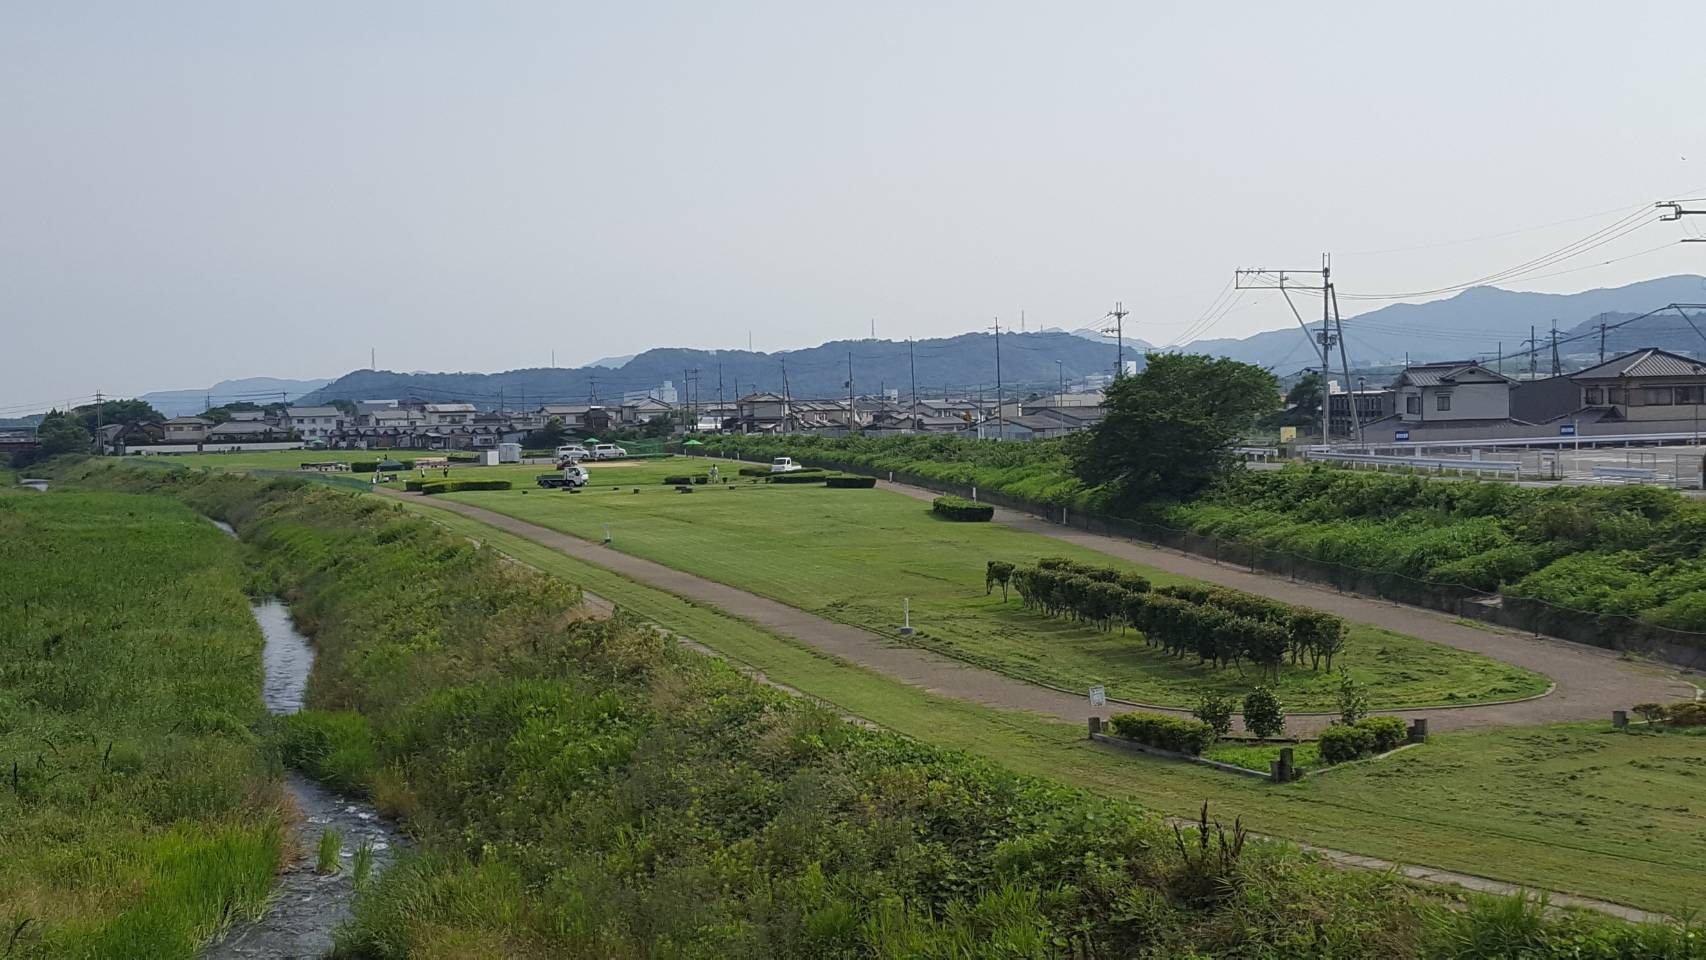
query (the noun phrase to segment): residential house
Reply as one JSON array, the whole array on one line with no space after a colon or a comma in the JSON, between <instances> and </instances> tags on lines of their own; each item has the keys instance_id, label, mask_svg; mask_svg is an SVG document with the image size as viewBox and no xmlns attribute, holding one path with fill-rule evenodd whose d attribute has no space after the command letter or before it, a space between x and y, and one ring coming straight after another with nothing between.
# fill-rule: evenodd
<instances>
[{"instance_id":1,"label":"residential house","mask_svg":"<svg viewBox=\"0 0 1706 960\"><path fill-rule=\"evenodd\" d=\"M1691 420L1697 417L1699 407L1706 398L1706 362L1656 348L1646 348L1616 357L1569 376L1577 389L1581 408L1609 407L1616 418L1631 423L1646 421Z\"/></svg>"},{"instance_id":2,"label":"residential house","mask_svg":"<svg viewBox=\"0 0 1706 960\"><path fill-rule=\"evenodd\" d=\"M1511 391L1514 381L1473 361L1458 361L1417 365L1406 368L1392 384L1397 419L1404 424L1449 421L1455 423L1470 421L1505 421L1511 418Z\"/></svg>"},{"instance_id":3,"label":"residential house","mask_svg":"<svg viewBox=\"0 0 1706 960\"><path fill-rule=\"evenodd\" d=\"M290 431L278 425L266 422L262 419L234 419L215 425L207 431L205 440L207 444L229 444L259 442L278 442L290 439Z\"/></svg>"},{"instance_id":4,"label":"residential house","mask_svg":"<svg viewBox=\"0 0 1706 960\"><path fill-rule=\"evenodd\" d=\"M214 421L201 417L186 416L170 418L164 422L164 439L167 444L200 444L205 440L208 430L214 426Z\"/></svg>"},{"instance_id":5,"label":"residential house","mask_svg":"<svg viewBox=\"0 0 1706 960\"><path fill-rule=\"evenodd\" d=\"M477 412L475 406L469 403L427 403L423 409L427 425L436 427L449 426L461 426L471 424Z\"/></svg>"},{"instance_id":6,"label":"residential house","mask_svg":"<svg viewBox=\"0 0 1706 960\"><path fill-rule=\"evenodd\" d=\"M637 426L645 423L658 416L668 416L674 409L671 404L655 397L643 395L630 401L625 400L619 409L620 424L631 426Z\"/></svg>"},{"instance_id":7,"label":"residential house","mask_svg":"<svg viewBox=\"0 0 1706 960\"><path fill-rule=\"evenodd\" d=\"M283 426L306 441L331 442L335 436L350 425L350 418L335 406L327 405L293 406L286 408Z\"/></svg>"}]
</instances>

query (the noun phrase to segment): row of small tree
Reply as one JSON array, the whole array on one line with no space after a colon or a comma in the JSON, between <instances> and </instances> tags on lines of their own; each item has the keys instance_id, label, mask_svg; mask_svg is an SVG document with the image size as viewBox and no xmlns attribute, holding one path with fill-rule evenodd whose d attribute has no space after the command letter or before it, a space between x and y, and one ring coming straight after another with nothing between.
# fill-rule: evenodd
<instances>
[{"instance_id":1,"label":"row of small tree","mask_svg":"<svg viewBox=\"0 0 1706 960\"><path fill-rule=\"evenodd\" d=\"M1103 630L1134 628L1142 632L1145 642L1178 657L1191 655L1218 668L1230 665L1241 669L1246 659L1275 677L1288 656L1295 666L1307 659L1312 669L1331 668L1333 658L1343 650L1346 632L1344 621L1332 615L1299 608L1235 590L1195 585L1152 588L1148 581L1136 573L1084 564L1062 558L1044 558L1031 568L990 560L986 569L986 594L999 584L1005 599L1009 586L1019 594L1026 608L1093 624Z\"/></svg>"}]
</instances>

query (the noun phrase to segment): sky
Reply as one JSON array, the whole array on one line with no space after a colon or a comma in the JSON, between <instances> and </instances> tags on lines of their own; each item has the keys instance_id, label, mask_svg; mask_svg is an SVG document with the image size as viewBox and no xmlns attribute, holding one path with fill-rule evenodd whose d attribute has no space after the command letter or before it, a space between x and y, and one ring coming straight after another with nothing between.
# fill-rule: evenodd
<instances>
[{"instance_id":1,"label":"sky","mask_svg":"<svg viewBox=\"0 0 1706 960\"><path fill-rule=\"evenodd\" d=\"M1706 30L1703 2L1197 3L765 3L100 2L0 3L0 417L91 395L196 387L239 376L326 377L368 367L487 371L587 361L662 346L787 349L853 337L931 337L1005 326L1083 328L1123 299L1127 334L1163 345L1183 336L1237 336L1294 322L1274 294L1222 296L1236 266L1311 268L1329 250L1341 292L1423 292L1493 274L1595 233L1659 199L1706 195L1706 59L1688 49ZM1706 246L1672 242L1706 230L1706 219L1663 224L1644 214L1608 243L1503 285L1566 292L1706 269Z\"/></svg>"}]
</instances>

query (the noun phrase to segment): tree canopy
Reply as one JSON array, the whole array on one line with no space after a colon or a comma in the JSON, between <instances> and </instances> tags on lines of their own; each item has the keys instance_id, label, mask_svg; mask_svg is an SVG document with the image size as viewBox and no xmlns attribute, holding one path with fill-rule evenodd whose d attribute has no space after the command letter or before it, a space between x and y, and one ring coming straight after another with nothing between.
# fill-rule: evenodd
<instances>
[{"instance_id":1,"label":"tree canopy","mask_svg":"<svg viewBox=\"0 0 1706 960\"><path fill-rule=\"evenodd\" d=\"M558 446L562 445L567 435L562 418L553 416L548 419L543 427L527 434L521 442L524 447L530 449L554 449Z\"/></svg>"},{"instance_id":2,"label":"tree canopy","mask_svg":"<svg viewBox=\"0 0 1706 960\"><path fill-rule=\"evenodd\" d=\"M97 404L86 404L75 408L71 413L80 427L91 436L98 424L123 423L127 424L145 421L162 421L167 418L148 403L137 399L117 399L103 401L97 408Z\"/></svg>"},{"instance_id":3,"label":"tree canopy","mask_svg":"<svg viewBox=\"0 0 1706 960\"><path fill-rule=\"evenodd\" d=\"M1318 434L1322 418L1322 379L1320 373L1312 371L1303 375L1287 393L1282 408L1263 418L1264 425L1273 427L1284 426L1298 426L1303 433L1312 428Z\"/></svg>"},{"instance_id":4,"label":"tree canopy","mask_svg":"<svg viewBox=\"0 0 1706 960\"><path fill-rule=\"evenodd\" d=\"M1270 372L1250 364L1202 355L1149 353L1147 368L1133 376L1119 378L1105 391L1105 419L1073 445L1073 470L1086 484L1104 486L1117 502L1127 505L1165 499L1181 499L1199 491L1215 479L1231 461L1231 450L1258 418L1280 406L1277 382Z\"/></svg>"}]
</instances>

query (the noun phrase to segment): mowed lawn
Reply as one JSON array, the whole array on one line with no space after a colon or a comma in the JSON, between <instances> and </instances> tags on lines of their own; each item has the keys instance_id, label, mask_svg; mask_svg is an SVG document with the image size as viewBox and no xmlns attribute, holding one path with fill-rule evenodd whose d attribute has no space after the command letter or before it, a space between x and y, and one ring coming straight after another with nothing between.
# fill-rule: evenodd
<instances>
[{"instance_id":1,"label":"mowed lawn","mask_svg":"<svg viewBox=\"0 0 1706 960\"><path fill-rule=\"evenodd\" d=\"M680 459L630 466L590 466L594 484L582 493L570 494L520 485L514 490L457 493L447 496L589 539L601 539L608 524L614 548L757 593L820 615L898 637L904 598L910 598L915 635L908 642L1023 678L1075 691L1102 682L1112 697L1143 703L1188 706L1209 691L1242 696L1257 679L1230 668L1217 671L1145 646L1137 632L1105 631L1025 610L1018 599L985 594L984 565L990 558L1025 563L1050 555L1137 569L1159 585L1186 579L997 524L948 522L932 517L926 504L890 491L828 489L818 485L770 485L739 480L682 494L660 482L665 475L706 470L710 462ZM1359 623L1339 663L1367 687L1377 708L1390 708L1509 699L1544 692L1546 678L1482 657ZM1325 671L1287 667L1281 674L1280 692L1290 710L1335 709L1339 680ZM530 483L538 468L505 467L480 472Z\"/></svg>"},{"instance_id":2,"label":"mowed lawn","mask_svg":"<svg viewBox=\"0 0 1706 960\"><path fill-rule=\"evenodd\" d=\"M1140 756L1090 743L1079 726L941 697L825 655L755 626L467 518L409 503L435 521L572 582L847 711L922 740L983 755L1006 766L1113 796L1132 798L1162 813L1193 817L1204 800L1227 824L1236 816L1255 831L1409 863L1419 863L1681 914L1701 907L1700 863L1706 862L1706 735L1617 733L1604 723L1437 734L1425 746L1278 787L1188 764Z\"/></svg>"}]
</instances>

